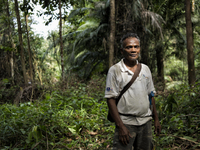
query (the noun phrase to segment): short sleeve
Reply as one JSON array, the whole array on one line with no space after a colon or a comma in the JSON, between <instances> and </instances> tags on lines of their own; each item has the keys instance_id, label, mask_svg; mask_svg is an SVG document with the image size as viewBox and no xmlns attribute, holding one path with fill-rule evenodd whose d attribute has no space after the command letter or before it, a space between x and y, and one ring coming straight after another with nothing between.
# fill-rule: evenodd
<instances>
[{"instance_id":1,"label":"short sleeve","mask_svg":"<svg viewBox=\"0 0 200 150\"><path fill-rule=\"evenodd\" d=\"M147 85L148 93L149 94L152 92L156 93L154 86L151 72L149 68L148 67L148 72L149 76L148 74L149 78L149 81Z\"/></svg>"},{"instance_id":2,"label":"short sleeve","mask_svg":"<svg viewBox=\"0 0 200 150\"><path fill-rule=\"evenodd\" d=\"M108 72L106 80L106 85L105 94L105 98L116 98L119 94L118 95L119 91L119 83L116 76L116 69L115 67L111 67Z\"/></svg>"}]
</instances>

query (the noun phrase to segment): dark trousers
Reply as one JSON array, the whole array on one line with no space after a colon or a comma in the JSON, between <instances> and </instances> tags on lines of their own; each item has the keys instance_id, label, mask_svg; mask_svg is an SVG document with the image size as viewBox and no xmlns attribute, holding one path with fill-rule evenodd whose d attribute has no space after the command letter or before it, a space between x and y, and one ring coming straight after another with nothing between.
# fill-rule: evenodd
<instances>
[{"instance_id":1,"label":"dark trousers","mask_svg":"<svg viewBox=\"0 0 200 150\"><path fill-rule=\"evenodd\" d=\"M152 121L149 121L143 125L139 126L129 125L125 125L129 131L132 137L129 137L129 141L128 145L124 145L119 141L118 132L118 128L115 129L114 139L113 144L113 150L152 150L153 146L152 137Z\"/></svg>"}]
</instances>

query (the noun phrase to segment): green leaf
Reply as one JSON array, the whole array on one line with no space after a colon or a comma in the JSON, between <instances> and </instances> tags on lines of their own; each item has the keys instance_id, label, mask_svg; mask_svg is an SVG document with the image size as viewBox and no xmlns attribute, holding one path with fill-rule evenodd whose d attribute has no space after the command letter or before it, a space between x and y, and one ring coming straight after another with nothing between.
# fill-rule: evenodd
<instances>
[{"instance_id":1,"label":"green leaf","mask_svg":"<svg viewBox=\"0 0 200 150\"><path fill-rule=\"evenodd\" d=\"M20 130L22 133L23 134L27 133L26 132L24 129L20 129Z\"/></svg>"},{"instance_id":2,"label":"green leaf","mask_svg":"<svg viewBox=\"0 0 200 150\"><path fill-rule=\"evenodd\" d=\"M49 100L51 97L51 95L47 93L45 96L46 100Z\"/></svg>"},{"instance_id":3,"label":"green leaf","mask_svg":"<svg viewBox=\"0 0 200 150\"><path fill-rule=\"evenodd\" d=\"M183 138L196 142L197 140L198 139L194 138L188 136L184 136Z\"/></svg>"},{"instance_id":4,"label":"green leaf","mask_svg":"<svg viewBox=\"0 0 200 150\"><path fill-rule=\"evenodd\" d=\"M72 134L77 134L76 131L77 130L71 127L68 127L68 128Z\"/></svg>"}]
</instances>

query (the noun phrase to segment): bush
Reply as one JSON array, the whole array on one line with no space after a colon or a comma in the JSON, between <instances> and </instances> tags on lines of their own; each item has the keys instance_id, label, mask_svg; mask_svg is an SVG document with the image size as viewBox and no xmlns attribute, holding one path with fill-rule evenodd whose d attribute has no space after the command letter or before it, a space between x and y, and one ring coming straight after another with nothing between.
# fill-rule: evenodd
<instances>
[{"instance_id":1,"label":"bush","mask_svg":"<svg viewBox=\"0 0 200 150\"><path fill-rule=\"evenodd\" d=\"M157 149L167 147L170 149L176 147L187 149L191 149L200 146L200 139L199 134L200 136L200 129L199 131L200 125L200 97L199 93L200 89L200 83L197 83L194 87L190 88L189 86L185 84L186 85L180 84L178 88L174 89L167 94L163 95L159 95L156 99L157 108L162 126L162 133L160 138L155 138Z\"/></svg>"},{"instance_id":2,"label":"bush","mask_svg":"<svg viewBox=\"0 0 200 150\"><path fill-rule=\"evenodd\" d=\"M92 149L105 149L111 143L112 137L114 131L114 127L111 123L107 121L106 117L107 113L107 105L105 100L99 100L102 99L102 93L95 98L88 96L86 88L87 88L86 84L79 83L77 88L72 87L65 92L56 90L51 93L46 93L45 99L41 101L36 101L33 103L29 102L20 104L20 108L9 104L4 104L0 106L1 121L0 136L0 149L11 149L15 148L22 149L75 149L82 148L86 149L90 147Z\"/></svg>"}]
</instances>

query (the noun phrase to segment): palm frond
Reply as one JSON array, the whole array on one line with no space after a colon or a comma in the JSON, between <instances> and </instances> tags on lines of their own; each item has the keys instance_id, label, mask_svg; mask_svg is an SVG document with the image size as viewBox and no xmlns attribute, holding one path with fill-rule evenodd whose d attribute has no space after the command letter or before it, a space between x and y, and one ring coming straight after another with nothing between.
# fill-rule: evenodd
<instances>
[{"instance_id":1,"label":"palm frond","mask_svg":"<svg viewBox=\"0 0 200 150\"><path fill-rule=\"evenodd\" d=\"M68 17L68 19L70 19L76 16L77 14L78 16L81 12L85 12L86 10L90 10L91 8L84 7L82 8L78 8L74 10L72 10Z\"/></svg>"},{"instance_id":2,"label":"palm frond","mask_svg":"<svg viewBox=\"0 0 200 150\"><path fill-rule=\"evenodd\" d=\"M132 10L132 16L133 14L132 18L134 21L134 19L140 17L141 3L139 0L135 1L132 1L132 8L131 12Z\"/></svg>"},{"instance_id":3,"label":"palm frond","mask_svg":"<svg viewBox=\"0 0 200 150\"><path fill-rule=\"evenodd\" d=\"M80 53L76 58L75 63L76 64L69 69L71 70L75 70L79 72L80 73L78 73L80 77L88 78L91 74L93 70L97 67L99 63L103 61L105 59L102 59L104 55L104 54L101 53L97 51L89 51L85 50L85 51Z\"/></svg>"},{"instance_id":4,"label":"palm frond","mask_svg":"<svg viewBox=\"0 0 200 150\"><path fill-rule=\"evenodd\" d=\"M91 52L89 51L86 51L82 52L76 56L78 57L74 58L76 59L76 62L77 66L81 66L82 63L90 56L91 56Z\"/></svg>"},{"instance_id":5,"label":"palm frond","mask_svg":"<svg viewBox=\"0 0 200 150\"><path fill-rule=\"evenodd\" d=\"M89 33L93 30L91 28L87 29L83 30L85 31L79 32L79 34L77 34L76 38L81 39L79 38L83 38L88 35L89 35Z\"/></svg>"},{"instance_id":6,"label":"palm frond","mask_svg":"<svg viewBox=\"0 0 200 150\"><path fill-rule=\"evenodd\" d=\"M109 26L109 24L105 23L98 26L98 27L94 32L96 36L98 35L100 31L104 30L105 28ZM91 36L91 35L90 34L90 36Z\"/></svg>"},{"instance_id":7,"label":"palm frond","mask_svg":"<svg viewBox=\"0 0 200 150\"><path fill-rule=\"evenodd\" d=\"M87 80L88 80L94 70L94 69L104 60L100 59L99 60L93 59L94 60L87 65L89 66L86 66L87 70L85 72L84 76L86 79ZM92 64L94 65L91 65Z\"/></svg>"},{"instance_id":8,"label":"palm frond","mask_svg":"<svg viewBox=\"0 0 200 150\"><path fill-rule=\"evenodd\" d=\"M163 39L162 28L162 23L166 23L165 22L161 16L153 12L146 10L147 11L143 11L142 14L142 18L146 20L146 22L150 21L152 26L155 28L159 29L161 36Z\"/></svg>"},{"instance_id":9,"label":"palm frond","mask_svg":"<svg viewBox=\"0 0 200 150\"><path fill-rule=\"evenodd\" d=\"M153 36L153 32L146 27L144 27L145 32L148 33Z\"/></svg>"},{"instance_id":10,"label":"palm frond","mask_svg":"<svg viewBox=\"0 0 200 150\"><path fill-rule=\"evenodd\" d=\"M75 32L71 32L67 34L63 35L63 40L66 41L68 39L73 39L75 35L76 35L82 31L73 31Z\"/></svg>"},{"instance_id":11,"label":"palm frond","mask_svg":"<svg viewBox=\"0 0 200 150\"><path fill-rule=\"evenodd\" d=\"M93 21L89 20L91 21L86 21L85 23L80 26L79 27L77 30L78 31L82 31L88 28L96 28L97 27L99 23L97 21Z\"/></svg>"},{"instance_id":12,"label":"palm frond","mask_svg":"<svg viewBox=\"0 0 200 150\"><path fill-rule=\"evenodd\" d=\"M96 2L95 5L95 9L98 9L101 8L99 9L104 8L106 7L106 2L104 1L98 1L100 2Z\"/></svg>"},{"instance_id":13,"label":"palm frond","mask_svg":"<svg viewBox=\"0 0 200 150\"><path fill-rule=\"evenodd\" d=\"M107 0L106 3L105 8L106 6L106 8L110 6L110 0Z\"/></svg>"}]
</instances>

